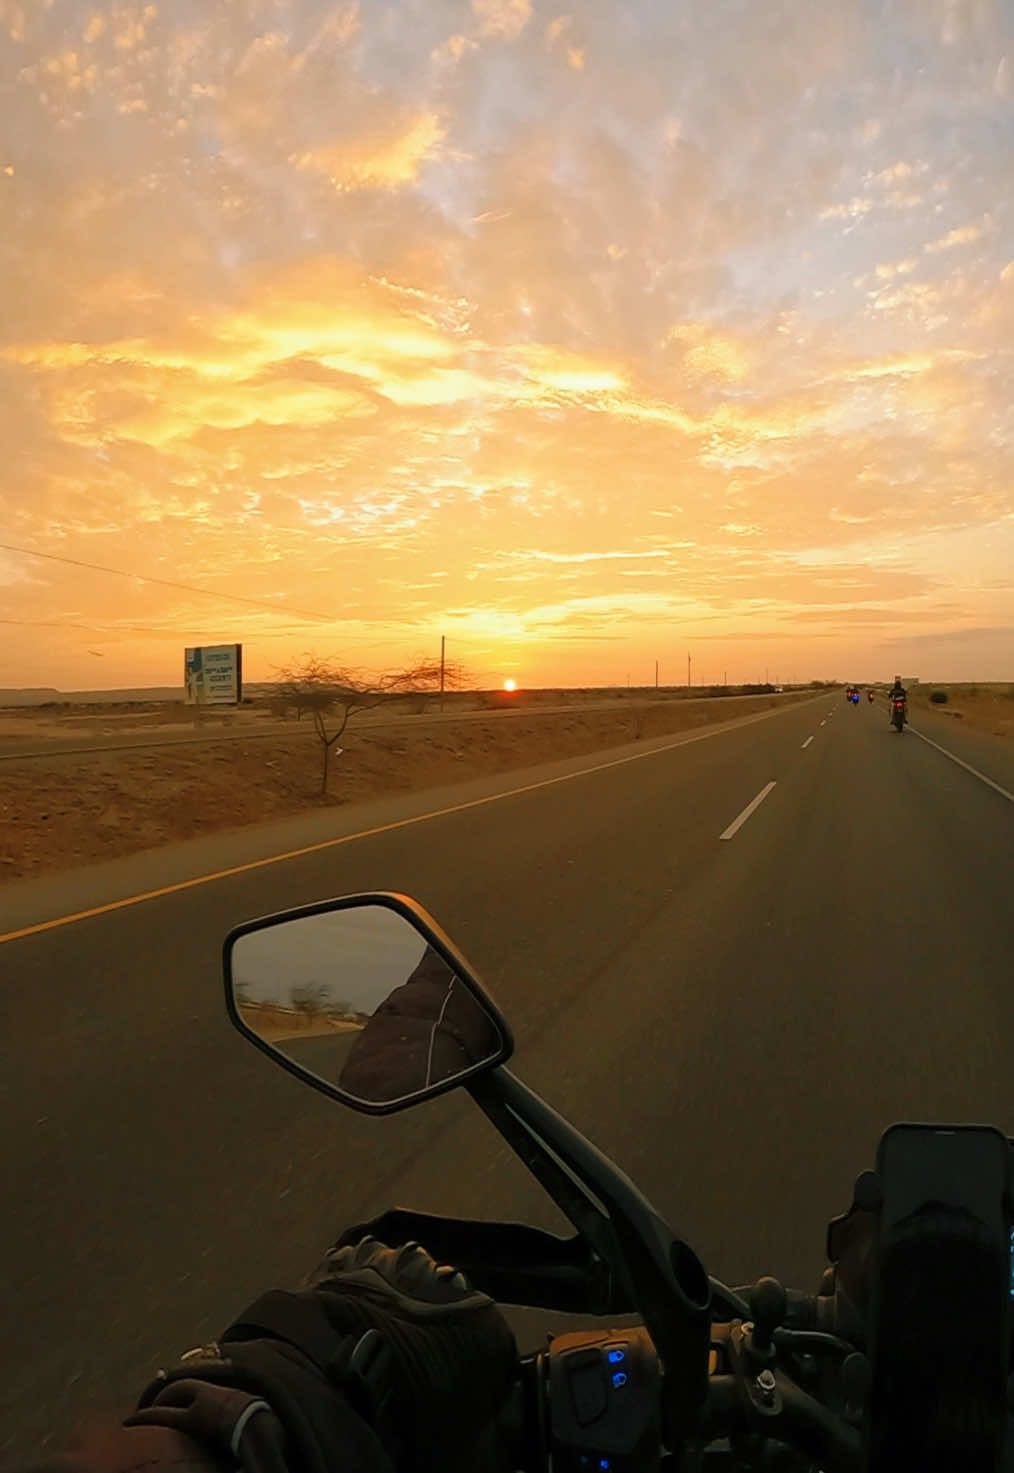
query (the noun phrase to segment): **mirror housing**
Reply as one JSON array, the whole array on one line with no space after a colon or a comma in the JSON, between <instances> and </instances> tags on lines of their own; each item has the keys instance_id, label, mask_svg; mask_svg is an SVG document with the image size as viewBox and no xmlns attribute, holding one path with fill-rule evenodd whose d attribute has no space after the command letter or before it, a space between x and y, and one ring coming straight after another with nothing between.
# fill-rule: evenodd
<instances>
[{"instance_id":1,"label":"mirror housing","mask_svg":"<svg viewBox=\"0 0 1014 1473\"><path fill-rule=\"evenodd\" d=\"M293 1075L347 1106L374 1116L396 1112L469 1082L507 1062L513 1051L513 1037L508 1023L459 951L428 913L408 896L387 892L366 892L337 898L244 922L229 933L222 948L226 1006L230 1021L245 1038ZM283 1001L264 995L284 991Z\"/></svg>"}]
</instances>

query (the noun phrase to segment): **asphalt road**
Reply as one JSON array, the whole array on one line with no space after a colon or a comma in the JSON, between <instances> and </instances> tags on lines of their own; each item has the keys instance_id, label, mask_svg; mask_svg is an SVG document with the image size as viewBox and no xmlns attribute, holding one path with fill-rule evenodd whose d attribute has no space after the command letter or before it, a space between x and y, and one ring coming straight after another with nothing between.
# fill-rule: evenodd
<instances>
[{"instance_id":1,"label":"asphalt road","mask_svg":"<svg viewBox=\"0 0 1014 1473\"><path fill-rule=\"evenodd\" d=\"M0 1367L0 1447L6 1457L36 1454L88 1409L123 1407L158 1363L212 1335L259 1290L294 1281L342 1225L396 1203L562 1226L559 1217L464 1095L379 1121L351 1114L284 1074L229 1029L221 998L219 942L232 923L257 914L351 890L388 887L416 895L453 935L516 1025L516 1069L627 1169L718 1276L737 1283L767 1271L800 1288L817 1283L827 1218L848 1205L853 1177L872 1161L881 1129L897 1118L991 1121L1014 1132L1012 875L1014 803L915 735L891 732L884 708L828 695L729 730L705 732L681 747L630 747L635 760L3 943L1 1149L7 1198L0 1233L6 1279ZM998 742L915 716L912 724L1014 793L1013 761ZM518 1316L526 1346L551 1316ZM720 837L764 789L768 794L728 840Z\"/></svg>"}]
</instances>

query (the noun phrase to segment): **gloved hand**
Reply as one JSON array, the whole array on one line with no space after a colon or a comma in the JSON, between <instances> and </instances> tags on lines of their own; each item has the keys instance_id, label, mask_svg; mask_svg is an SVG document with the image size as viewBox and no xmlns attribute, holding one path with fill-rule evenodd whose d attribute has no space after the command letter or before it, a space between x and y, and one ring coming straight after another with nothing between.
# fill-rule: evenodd
<instances>
[{"instance_id":1,"label":"gloved hand","mask_svg":"<svg viewBox=\"0 0 1014 1473\"><path fill-rule=\"evenodd\" d=\"M439 1266L418 1243L392 1249L369 1236L352 1243L339 1241L297 1293L271 1292L252 1305L222 1337L222 1353L238 1359L247 1342L274 1335L312 1357L375 1432L397 1469L415 1473L473 1468L476 1444L501 1407L518 1363L513 1334L493 1300L477 1291L450 1265Z\"/></svg>"},{"instance_id":2,"label":"gloved hand","mask_svg":"<svg viewBox=\"0 0 1014 1473\"><path fill-rule=\"evenodd\" d=\"M389 1448L403 1467L403 1455L415 1469L471 1466L470 1455L479 1436L494 1421L511 1384L519 1360L513 1334L496 1304L450 1265L440 1265L416 1242L393 1249L368 1236L352 1244L340 1240L306 1282L318 1295L330 1322L345 1333L375 1331L390 1356L391 1420L407 1434L408 1450ZM376 1426L386 1444L385 1426Z\"/></svg>"}]
</instances>

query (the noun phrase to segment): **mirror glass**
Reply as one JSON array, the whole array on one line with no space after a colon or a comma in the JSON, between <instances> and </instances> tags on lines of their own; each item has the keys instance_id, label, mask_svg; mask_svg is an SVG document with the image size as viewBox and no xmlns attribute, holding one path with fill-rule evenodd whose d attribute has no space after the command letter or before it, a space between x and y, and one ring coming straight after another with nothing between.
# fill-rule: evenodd
<instances>
[{"instance_id":1,"label":"mirror glass","mask_svg":"<svg viewBox=\"0 0 1014 1473\"><path fill-rule=\"evenodd\" d=\"M322 1081L362 1104L381 1104L423 1097L477 1065L495 1060L505 1044L500 1028L471 987L402 915L376 903L283 920L237 937L231 949L231 993L243 1026L312 1081Z\"/></svg>"}]
</instances>

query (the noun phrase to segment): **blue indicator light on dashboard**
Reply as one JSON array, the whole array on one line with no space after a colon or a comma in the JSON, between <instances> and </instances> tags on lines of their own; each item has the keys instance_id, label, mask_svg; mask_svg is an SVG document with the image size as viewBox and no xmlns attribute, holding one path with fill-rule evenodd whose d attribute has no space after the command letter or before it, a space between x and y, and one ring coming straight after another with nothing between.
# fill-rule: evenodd
<instances>
[{"instance_id":1,"label":"blue indicator light on dashboard","mask_svg":"<svg viewBox=\"0 0 1014 1473\"><path fill-rule=\"evenodd\" d=\"M612 1374L612 1384L614 1388L622 1388L627 1382L627 1376L625 1372L619 1371Z\"/></svg>"},{"instance_id":2,"label":"blue indicator light on dashboard","mask_svg":"<svg viewBox=\"0 0 1014 1473\"><path fill-rule=\"evenodd\" d=\"M625 1352L621 1349L608 1350L608 1361L612 1364L618 1364L623 1362L625 1358Z\"/></svg>"},{"instance_id":3,"label":"blue indicator light on dashboard","mask_svg":"<svg viewBox=\"0 0 1014 1473\"><path fill-rule=\"evenodd\" d=\"M610 1460L607 1458L603 1458L599 1460L599 1468L605 1473L609 1473L611 1466Z\"/></svg>"}]
</instances>

